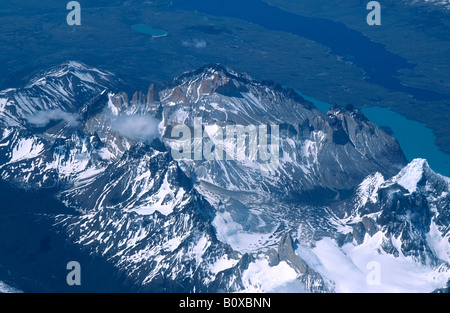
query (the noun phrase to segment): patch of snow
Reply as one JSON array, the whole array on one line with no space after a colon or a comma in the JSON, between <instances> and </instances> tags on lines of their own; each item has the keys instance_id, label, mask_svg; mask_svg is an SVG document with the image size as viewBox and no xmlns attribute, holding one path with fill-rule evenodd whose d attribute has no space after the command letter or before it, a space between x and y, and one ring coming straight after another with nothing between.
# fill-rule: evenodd
<instances>
[{"instance_id":1,"label":"patch of snow","mask_svg":"<svg viewBox=\"0 0 450 313\"><path fill-rule=\"evenodd\" d=\"M217 274L227 269L234 267L239 261L240 260L235 259L231 259L226 255L219 259L214 263L209 266L211 273L216 274Z\"/></svg>"},{"instance_id":2,"label":"patch of snow","mask_svg":"<svg viewBox=\"0 0 450 313\"><path fill-rule=\"evenodd\" d=\"M167 173L160 188L156 194L152 195L149 201L151 204L136 208L131 209L135 212L141 215L152 215L155 211L159 211L162 214L166 216L170 215L178 204L182 204L182 201L185 194L185 190L181 188L177 190L172 190L168 180ZM165 202L166 198L170 199L170 201Z\"/></svg>"},{"instance_id":3,"label":"patch of snow","mask_svg":"<svg viewBox=\"0 0 450 313\"><path fill-rule=\"evenodd\" d=\"M173 238L168 241L167 242L165 246L166 249L172 252L173 251L177 249L181 243L182 242L181 238L177 237L176 237L174 238Z\"/></svg>"},{"instance_id":4,"label":"patch of snow","mask_svg":"<svg viewBox=\"0 0 450 313\"><path fill-rule=\"evenodd\" d=\"M110 160L115 158L114 154L110 152L106 147L99 149L97 152L100 157L104 160Z\"/></svg>"},{"instance_id":5,"label":"patch of snow","mask_svg":"<svg viewBox=\"0 0 450 313\"><path fill-rule=\"evenodd\" d=\"M187 119L189 116L189 111L185 108L181 107L178 109L171 115L170 120L173 121L178 124L185 124Z\"/></svg>"},{"instance_id":6,"label":"patch of snow","mask_svg":"<svg viewBox=\"0 0 450 313\"><path fill-rule=\"evenodd\" d=\"M414 159L409 165L402 169L400 173L392 179L394 181L405 188L411 193L415 192L417 189L417 185L422 178L424 171L424 167L429 165L425 159Z\"/></svg>"},{"instance_id":7,"label":"patch of snow","mask_svg":"<svg viewBox=\"0 0 450 313\"><path fill-rule=\"evenodd\" d=\"M290 283L294 283L298 275L295 270L284 261L281 262L276 266L270 268L268 260L264 259L257 259L254 263L250 263L247 270L242 273L242 281L246 292L254 293L269 292L274 292Z\"/></svg>"},{"instance_id":8,"label":"patch of snow","mask_svg":"<svg viewBox=\"0 0 450 313\"><path fill-rule=\"evenodd\" d=\"M1 281L0 282L0 293L21 293L23 292L19 290L10 286L5 283Z\"/></svg>"},{"instance_id":9,"label":"patch of snow","mask_svg":"<svg viewBox=\"0 0 450 313\"><path fill-rule=\"evenodd\" d=\"M217 111L226 112L226 109L222 107L217 103L215 102L210 102L212 103L208 103L213 109Z\"/></svg>"},{"instance_id":10,"label":"patch of snow","mask_svg":"<svg viewBox=\"0 0 450 313\"><path fill-rule=\"evenodd\" d=\"M110 111L111 111L113 115L117 116L119 115L119 111L117 107L113 104L112 100L111 100L114 95L110 93L108 98L109 98L107 106Z\"/></svg>"},{"instance_id":11,"label":"patch of snow","mask_svg":"<svg viewBox=\"0 0 450 313\"><path fill-rule=\"evenodd\" d=\"M206 250L210 245L210 243L207 238L203 235L194 247L193 246L192 252L198 266L202 261L202 257Z\"/></svg>"},{"instance_id":12,"label":"patch of snow","mask_svg":"<svg viewBox=\"0 0 450 313\"><path fill-rule=\"evenodd\" d=\"M243 253L248 252L257 252L262 246L266 247L276 245L278 239L273 237L273 232L267 233L256 233L258 232L249 233L244 231L242 226L234 221L233 220L229 212L216 212L216 216L212 223L212 224L215 229L218 240L231 246L235 250Z\"/></svg>"},{"instance_id":13,"label":"patch of snow","mask_svg":"<svg viewBox=\"0 0 450 313\"><path fill-rule=\"evenodd\" d=\"M0 112L3 112L7 104L8 100L9 99L4 98L0 98Z\"/></svg>"},{"instance_id":14,"label":"patch of snow","mask_svg":"<svg viewBox=\"0 0 450 313\"><path fill-rule=\"evenodd\" d=\"M313 249L303 247L296 250L297 254L304 259L307 264L325 278L333 283L336 292L341 293L412 293L419 292L428 293L445 286L450 276L450 272L443 272L439 273L432 268L415 262L408 258L401 256L397 258L389 254L379 253L383 234L380 232L371 238L367 238L363 245L357 246L348 244L340 248L332 239L326 238L318 242ZM378 275L380 281L372 280L373 274Z\"/></svg>"},{"instance_id":15,"label":"patch of snow","mask_svg":"<svg viewBox=\"0 0 450 313\"><path fill-rule=\"evenodd\" d=\"M450 239L449 235L444 237L438 227L434 221L432 221L430 227L430 231L427 235L427 240L430 247L438 258L450 264Z\"/></svg>"},{"instance_id":16,"label":"patch of snow","mask_svg":"<svg viewBox=\"0 0 450 313\"><path fill-rule=\"evenodd\" d=\"M97 175L102 174L100 173L104 172L104 168L96 168L92 167L83 171L76 177L75 182L75 186L85 185L93 181Z\"/></svg>"},{"instance_id":17,"label":"patch of snow","mask_svg":"<svg viewBox=\"0 0 450 313\"><path fill-rule=\"evenodd\" d=\"M12 129L6 128L3 131L2 136L2 140L7 138L13 131Z\"/></svg>"},{"instance_id":18,"label":"patch of snow","mask_svg":"<svg viewBox=\"0 0 450 313\"><path fill-rule=\"evenodd\" d=\"M35 139L29 138L27 139L20 139L17 144L18 145L15 145L12 151L12 155L11 159L9 163L12 163L23 160L37 157L43 150L45 146L41 143L37 143Z\"/></svg>"},{"instance_id":19,"label":"patch of snow","mask_svg":"<svg viewBox=\"0 0 450 313\"><path fill-rule=\"evenodd\" d=\"M52 162L47 164L47 169L56 169L61 177L68 177L79 174L88 169L90 162L90 155L84 151L79 152L75 150L71 150L69 154L67 160L65 155L60 153L55 153L54 158ZM83 175L90 177L87 173Z\"/></svg>"},{"instance_id":20,"label":"patch of snow","mask_svg":"<svg viewBox=\"0 0 450 313\"><path fill-rule=\"evenodd\" d=\"M378 199L378 190L381 185L385 182L385 180L382 174L378 172L372 175L371 175L364 180L360 185L357 191L357 193L359 200L358 206L361 207L367 204L368 202L373 203L377 203Z\"/></svg>"}]
</instances>

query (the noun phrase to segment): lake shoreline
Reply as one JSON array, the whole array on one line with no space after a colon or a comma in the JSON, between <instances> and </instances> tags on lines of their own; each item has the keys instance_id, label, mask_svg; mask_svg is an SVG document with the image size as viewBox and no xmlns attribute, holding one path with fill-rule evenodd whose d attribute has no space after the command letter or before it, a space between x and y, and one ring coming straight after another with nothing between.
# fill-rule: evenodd
<instances>
[{"instance_id":1,"label":"lake shoreline","mask_svg":"<svg viewBox=\"0 0 450 313\"><path fill-rule=\"evenodd\" d=\"M397 139L408 161L418 158L427 159L431 168L438 173L445 176L450 177L450 156L440 150L440 149L435 143L436 137L431 129L425 125L416 121L410 120L389 108L379 107L371 106L373 107L357 107L367 118L381 129L388 127L392 132L391 136ZM299 91L294 90L306 100L312 102L316 108L325 114L332 105L330 104L305 95Z\"/></svg>"}]
</instances>

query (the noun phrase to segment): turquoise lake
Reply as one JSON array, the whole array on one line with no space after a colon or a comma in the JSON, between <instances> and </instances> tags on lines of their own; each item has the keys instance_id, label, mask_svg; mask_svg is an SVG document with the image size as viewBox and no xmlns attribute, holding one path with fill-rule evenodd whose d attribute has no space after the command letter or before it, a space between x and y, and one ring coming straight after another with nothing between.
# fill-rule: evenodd
<instances>
[{"instance_id":1,"label":"turquoise lake","mask_svg":"<svg viewBox=\"0 0 450 313\"><path fill-rule=\"evenodd\" d=\"M168 33L162 30L152 28L149 26L145 24L137 24L139 25L134 25L130 27L135 31L140 32L145 34L150 35L155 38L160 37L166 36L167 34Z\"/></svg>"},{"instance_id":2,"label":"turquoise lake","mask_svg":"<svg viewBox=\"0 0 450 313\"><path fill-rule=\"evenodd\" d=\"M450 178L450 156L442 152L434 143L436 138L431 129L420 123L415 121L409 120L403 116L389 109L380 107L371 107L369 108L359 108L367 118L380 127L387 126L392 129L394 137L398 140L407 159L411 161L416 158L422 158L427 159L430 166L433 170ZM332 105L302 94L301 92L297 91L302 97L311 102L321 111L326 113Z\"/></svg>"}]
</instances>

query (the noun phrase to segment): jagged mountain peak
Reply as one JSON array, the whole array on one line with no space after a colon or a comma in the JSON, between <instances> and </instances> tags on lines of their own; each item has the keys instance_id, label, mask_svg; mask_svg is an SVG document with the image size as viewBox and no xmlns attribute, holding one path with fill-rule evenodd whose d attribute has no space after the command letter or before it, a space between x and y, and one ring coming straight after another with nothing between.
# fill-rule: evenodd
<instances>
[{"instance_id":1,"label":"jagged mountain peak","mask_svg":"<svg viewBox=\"0 0 450 313\"><path fill-rule=\"evenodd\" d=\"M450 179L435 172L431 169L427 160L425 159L417 158L412 161L396 175L384 183L381 187L387 188L393 186L401 186L407 193L412 194L422 194L434 193L439 196L441 192L447 192L450 187Z\"/></svg>"},{"instance_id":2,"label":"jagged mountain peak","mask_svg":"<svg viewBox=\"0 0 450 313\"><path fill-rule=\"evenodd\" d=\"M396 175L387 180L379 171L369 176L358 186L355 201L357 209L365 208L365 210L359 211L359 215L363 212L372 212L370 208L374 209L373 205L378 204L380 194L392 195L392 192L385 192L382 190L387 190L399 192L406 195L409 195L433 192L439 195L443 194L445 196L450 187L450 179L434 172L430 167L426 159L416 158L408 164Z\"/></svg>"},{"instance_id":3,"label":"jagged mountain peak","mask_svg":"<svg viewBox=\"0 0 450 313\"><path fill-rule=\"evenodd\" d=\"M279 102L282 97L291 101L300 104L305 108L309 110L315 109L314 105L302 97L292 89L284 87L270 80L257 81L247 74L238 72L226 66L216 63L212 63L203 66L196 70L185 73L164 86L162 89L172 89L171 96L178 102L185 102L195 103L201 100L203 95L211 95L216 94L234 98L243 98L247 94L251 94L256 99L266 99L267 102Z\"/></svg>"},{"instance_id":4,"label":"jagged mountain peak","mask_svg":"<svg viewBox=\"0 0 450 313\"><path fill-rule=\"evenodd\" d=\"M450 260L448 220L450 200L449 194L450 188L449 179L432 171L425 159L415 159L402 169L398 174L387 180L379 173L368 176L359 187L357 192L351 202L343 205L351 210L348 214L350 223L353 228L353 234L359 244L365 244L373 240L379 242L379 247L385 252L401 258L410 258L421 263L435 266Z\"/></svg>"},{"instance_id":5,"label":"jagged mountain peak","mask_svg":"<svg viewBox=\"0 0 450 313\"><path fill-rule=\"evenodd\" d=\"M336 104L335 104L328 110L327 115L328 117L333 118L337 118L341 120L342 120L346 117L352 117L352 119L360 123L366 123L370 122L360 109L359 109L355 107L351 104L347 104L346 106L340 106Z\"/></svg>"},{"instance_id":6,"label":"jagged mountain peak","mask_svg":"<svg viewBox=\"0 0 450 313\"><path fill-rule=\"evenodd\" d=\"M251 77L246 74L239 73L230 68L223 65L219 63L211 63L203 66L195 70L186 72L181 75L173 80L172 83L174 85L178 85L186 83L186 82L201 79L205 79L211 77L211 75L221 77L219 78L224 78L224 77L237 79L245 83L253 81Z\"/></svg>"},{"instance_id":7,"label":"jagged mountain peak","mask_svg":"<svg viewBox=\"0 0 450 313\"><path fill-rule=\"evenodd\" d=\"M415 159L410 163L403 169L402 169L400 173L391 180L397 183L405 188L410 192L414 192L417 190L419 182L424 178L424 175L436 175L431 169L426 159Z\"/></svg>"},{"instance_id":8,"label":"jagged mountain peak","mask_svg":"<svg viewBox=\"0 0 450 313\"><path fill-rule=\"evenodd\" d=\"M222 65L213 63L204 66L196 70L184 73L162 88L169 91L167 92L171 101L175 103L198 103L203 97L218 94L231 97L241 98L243 93L248 93L254 84L254 81L248 76L244 74L240 74ZM168 98L164 96L161 98Z\"/></svg>"}]
</instances>

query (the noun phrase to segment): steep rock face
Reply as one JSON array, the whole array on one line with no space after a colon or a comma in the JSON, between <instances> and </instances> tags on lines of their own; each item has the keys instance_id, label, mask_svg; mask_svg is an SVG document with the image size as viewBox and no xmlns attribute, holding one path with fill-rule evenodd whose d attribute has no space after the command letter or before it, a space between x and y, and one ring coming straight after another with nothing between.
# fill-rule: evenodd
<instances>
[{"instance_id":1,"label":"steep rock face","mask_svg":"<svg viewBox=\"0 0 450 313\"><path fill-rule=\"evenodd\" d=\"M326 292L330 291L327 286L323 279L319 274L309 267L305 261L295 252L296 249L295 244L290 234L285 234L282 238L278 246L278 262L284 261L286 262L297 271L300 273L299 279L305 286L307 290L314 292Z\"/></svg>"},{"instance_id":2,"label":"steep rock face","mask_svg":"<svg viewBox=\"0 0 450 313\"><path fill-rule=\"evenodd\" d=\"M213 64L183 75L161 88L160 98L163 109L164 143L177 150L177 142L172 136L172 129L180 124L189 126L193 137L200 126L195 124L195 119L202 118L205 141L212 140L215 146L215 159L190 160L186 159L178 161L186 172L195 179L195 188L211 202L220 208L221 213L219 217L231 224L238 223L247 232L275 233L278 241L283 233L275 231L285 226L311 228L311 223L306 223L297 217L302 214L312 216L309 220L318 220L330 214L324 210L308 210L307 207L327 206L348 196L365 177L375 172L380 172L387 176L395 175L407 162L396 140L379 129L358 110L350 105L344 108L334 107L325 115L293 91L268 81L259 82L244 74L240 74L221 65ZM262 169L266 163L259 158L251 159L248 151L251 142L247 139L248 146L244 148L216 138L221 128L224 135L230 125L254 126L275 125L279 127L278 158L269 172ZM228 159L221 153L222 149L230 154L247 154L245 160ZM319 225L312 233L333 234L325 226ZM192 140L192 148L203 145L198 137ZM245 216L244 225L238 221ZM262 147L259 134L258 148ZM269 126L268 133L275 131ZM207 148L203 146L203 154Z\"/></svg>"},{"instance_id":3,"label":"steep rock face","mask_svg":"<svg viewBox=\"0 0 450 313\"><path fill-rule=\"evenodd\" d=\"M263 194L269 189L274 194L279 194L293 202L308 202L308 194L312 194L316 191L326 189L332 198L342 190L350 190L359 184L361 180L377 170L388 176L393 175L405 165L406 161L398 144L394 139L381 131L356 109L350 106L344 109L334 108L325 116L310 103L291 90L284 89L271 82L258 82L245 75L236 73L230 69L217 65L209 65L196 71L182 75L161 92L161 102L164 109L165 138L169 137L173 125L184 124L194 128L194 119L201 117L204 125L223 127L227 125L278 125L280 129L280 160L272 174L261 173L258 162L217 162L216 160L195 162L195 172L199 181L210 183L228 190L248 191ZM228 86L234 86L233 93L224 90ZM214 130L208 132L210 138L214 136Z\"/></svg>"}]
</instances>

